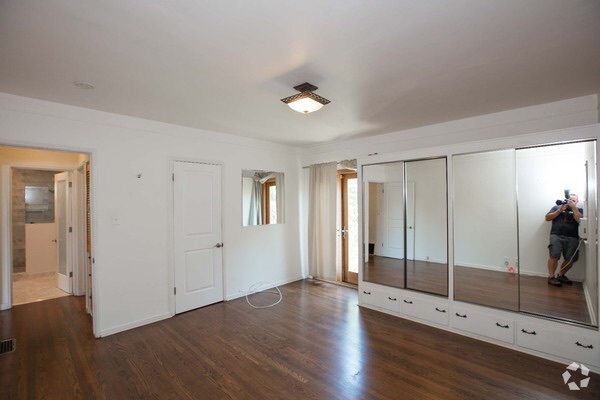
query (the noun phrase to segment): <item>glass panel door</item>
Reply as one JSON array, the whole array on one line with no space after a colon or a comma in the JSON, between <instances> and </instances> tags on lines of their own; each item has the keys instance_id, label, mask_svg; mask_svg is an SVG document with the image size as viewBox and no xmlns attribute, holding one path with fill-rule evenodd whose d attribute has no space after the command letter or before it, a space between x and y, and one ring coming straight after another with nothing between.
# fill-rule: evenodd
<instances>
[{"instance_id":1,"label":"glass panel door","mask_svg":"<svg viewBox=\"0 0 600 400\"><path fill-rule=\"evenodd\" d=\"M358 208L357 185L357 173L346 173L342 175L342 238L343 260L343 281L354 284L358 284Z\"/></svg>"}]
</instances>

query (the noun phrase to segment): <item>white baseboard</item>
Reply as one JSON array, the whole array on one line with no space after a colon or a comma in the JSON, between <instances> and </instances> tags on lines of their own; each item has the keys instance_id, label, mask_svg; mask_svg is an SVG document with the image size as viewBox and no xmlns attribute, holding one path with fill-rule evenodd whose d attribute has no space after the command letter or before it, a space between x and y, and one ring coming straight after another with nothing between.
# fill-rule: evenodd
<instances>
[{"instance_id":1,"label":"white baseboard","mask_svg":"<svg viewBox=\"0 0 600 400\"><path fill-rule=\"evenodd\" d=\"M459 267L463 267L474 268L493 271L499 272L510 273L507 271L507 267L487 266L467 264L468 263L460 263ZM547 277L547 272L541 272L529 271L522 269L518 272L522 275L533 276L543 277Z\"/></svg>"},{"instance_id":2,"label":"white baseboard","mask_svg":"<svg viewBox=\"0 0 600 400\"><path fill-rule=\"evenodd\" d=\"M0 310L6 310L10 309L10 305L7 303L1 303L0 306Z\"/></svg>"},{"instance_id":3,"label":"white baseboard","mask_svg":"<svg viewBox=\"0 0 600 400\"><path fill-rule=\"evenodd\" d=\"M145 325L160 321L172 317L171 313L164 313L152 317L132 322L107 329L101 330L97 337L103 337L115 334L121 332L139 327Z\"/></svg>"},{"instance_id":4,"label":"white baseboard","mask_svg":"<svg viewBox=\"0 0 600 400\"><path fill-rule=\"evenodd\" d=\"M278 286L282 286L290 283L305 279L308 277L306 276L300 276L288 280L284 280L276 282L264 282L269 284L267 285L261 286L261 290L267 290L274 287ZM243 291L237 292L239 293L230 294L225 297L225 301L229 301L234 300L238 298L246 296L247 292Z\"/></svg>"}]
</instances>

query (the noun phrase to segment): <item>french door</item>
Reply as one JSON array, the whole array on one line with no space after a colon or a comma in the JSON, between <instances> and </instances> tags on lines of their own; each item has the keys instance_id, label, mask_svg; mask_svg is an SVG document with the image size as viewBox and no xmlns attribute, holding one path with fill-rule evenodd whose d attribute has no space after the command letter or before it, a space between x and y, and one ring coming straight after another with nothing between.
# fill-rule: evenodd
<instances>
[{"instance_id":1,"label":"french door","mask_svg":"<svg viewBox=\"0 0 600 400\"><path fill-rule=\"evenodd\" d=\"M347 283L358 284L359 253L358 244L358 199L357 176L356 172L352 171L339 171L341 178L341 215L342 227L341 231L342 245L342 280Z\"/></svg>"}]
</instances>

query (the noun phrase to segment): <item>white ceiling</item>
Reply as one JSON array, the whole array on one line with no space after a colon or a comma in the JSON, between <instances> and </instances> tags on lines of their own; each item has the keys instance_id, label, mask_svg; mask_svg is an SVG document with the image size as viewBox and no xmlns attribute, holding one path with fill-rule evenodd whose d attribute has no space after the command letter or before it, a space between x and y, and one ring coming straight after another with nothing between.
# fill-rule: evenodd
<instances>
[{"instance_id":1,"label":"white ceiling","mask_svg":"<svg viewBox=\"0 0 600 400\"><path fill-rule=\"evenodd\" d=\"M600 1L596 0L374 0L305 0L299 1L249 0L0 0L0 91L13 94L199 128L291 144L304 145L391 132L409 128L600 92ZM320 87L317 93L333 101L321 110L306 116L293 111L278 100L295 93L292 87L307 81ZM72 81L86 81L95 84L93 91L76 88Z\"/></svg>"}]
</instances>

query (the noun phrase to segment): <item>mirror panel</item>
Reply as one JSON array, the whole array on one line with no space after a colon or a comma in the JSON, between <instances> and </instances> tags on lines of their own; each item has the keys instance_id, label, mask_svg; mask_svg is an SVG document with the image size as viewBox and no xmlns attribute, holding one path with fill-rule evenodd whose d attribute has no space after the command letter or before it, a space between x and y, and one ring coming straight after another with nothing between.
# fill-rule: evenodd
<instances>
[{"instance_id":1,"label":"mirror panel","mask_svg":"<svg viewBox=\"0 0 600 400\"><path fill-rule=\"evenodd\" d=\"M520 311L592 325L598 320L592 317L590 307L586 300L586 291L593 301L592 308L597 310L598 290L596 251L596 206L595 141L582 142L522 149L516 151L518 199L518 229L520 277ZM584 216L579 222L573 221L573 213L568 208L551 221L546 220L545 215L566 198L565 190L569 190L571 197L576 194L578 198L577 207ZM578 250L569 268L568 262L571 257L568 250L560 254L558 260L554 258L558 253L556 247L550 257L550 241L553 247L561 245L550 238L553 233L565 235L556 237L561 243L570 242L569 246ZM562 270L573 283L556 286L548 284L548 277L554 268L556 275ZM573 229L557 231L565 224ZM585 233L577 234L585 228Z\"/></svg>"},{"instance_id":2,"label":"mirror panel","mask_svg":"<svg viewBox=\"0 0 600 400\"><path fill-rule=\"evenodd\" d=\"M279 172L256 170L242 170L242 225L246 226L276 224L284 223L284 174Z\"/></svg>"},{"instance_id":3,"label":"mirror panel","mask_svg":"<svg viewBox=\"0 0 600 400\"><path fill-rule=\"evenodd\" d=\"M596 141L581 142L459 155L453 156L454 244L454 299L486 306L529 313L597 327L598 293L597 241ZM578 257L567 274L572 283L556 286L548 284L549 268L552 264L549 253L550 232L553 223L546 220L546 214L560 201L565 201L565 189L578 196L578 205L584 217L576 228L581 233L574 243L579 246ZM556 262L556 273L564 263L564 253ZM570 216L560 213L563 221Z\"/></svg>"},{"instance_id":4,"label":"mirror panel","mask_svg":"<svg viewBox=\"0 0 600 400\"><path fill-rule=\"evenodd\" d=\"M423 160L405 162L406 179L406 288L444 296L448 295L447 229L447 185L446 158Z\"/></svg>"},{"instance_id":5,"label":"mirror panel","mask_svg":"<svg viewBox=\"0 0 600 400\"><path fill-rule=\"evenodd\" d=\"M454 299L472 303L515 311L519 311L519 293L517 269L517 233L515 177L515 149L471 154L457 155L453 156L454 250Z\"/></svg>"},{"instance_id":6,"label":"mirror panel","mask_svg":"<svg viewBox=\"0 0 600 400\"><path fill-rule=\"evenodd\" d=\"M397 162L375 165L362 166L363 194L364 257L363 281L401 288L405 287L404 274L404 192L403 188L404 162Z\"/></svg>"}]
</instances>

